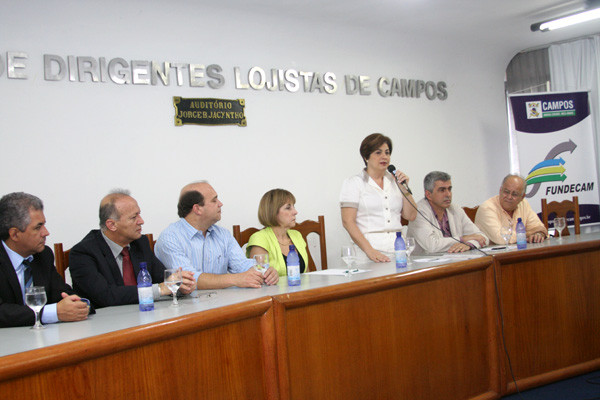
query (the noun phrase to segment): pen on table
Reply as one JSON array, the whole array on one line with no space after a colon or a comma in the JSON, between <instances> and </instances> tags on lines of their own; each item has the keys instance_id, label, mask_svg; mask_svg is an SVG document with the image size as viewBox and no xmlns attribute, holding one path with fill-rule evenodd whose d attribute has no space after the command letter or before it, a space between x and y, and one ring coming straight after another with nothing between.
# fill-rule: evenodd
<instances>
[{"instance_id":1,"label":"pen on table","mask_svg":"<svg viewBox=\"0 0 600 400\"><path fill-rule=\"evenodd\" d=\"M494 247L490 250L499 250L506 249L506 246L503 246L499 247Z\"/></svg>"}]
</instances>

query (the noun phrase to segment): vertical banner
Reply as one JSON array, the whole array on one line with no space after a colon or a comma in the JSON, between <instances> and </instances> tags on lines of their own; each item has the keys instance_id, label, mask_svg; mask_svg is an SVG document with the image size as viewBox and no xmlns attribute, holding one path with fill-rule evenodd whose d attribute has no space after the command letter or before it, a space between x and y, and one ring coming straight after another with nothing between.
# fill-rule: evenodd
<instances>
[{"instance_id":1,"label":"vertical banner","mask_svg":"<svg viewBox=\"0 0 600 400\"><path fill-rule=\"evenodd\" d=\"M580 221L582 225L600 222L599 193L592 119L590 112L588 92L573 92L571 93L545 93L509 96L511 119L510 133L518 154L512 154L513 160L517 158L520 168L520 173L527 181L526 196L533 210L541 216L541 199L545 198L549 201L571 200L573 196L578 196L580 208ZM573 223L572 219L568 219L569 224Z\"/></svg>"}]
</instances>

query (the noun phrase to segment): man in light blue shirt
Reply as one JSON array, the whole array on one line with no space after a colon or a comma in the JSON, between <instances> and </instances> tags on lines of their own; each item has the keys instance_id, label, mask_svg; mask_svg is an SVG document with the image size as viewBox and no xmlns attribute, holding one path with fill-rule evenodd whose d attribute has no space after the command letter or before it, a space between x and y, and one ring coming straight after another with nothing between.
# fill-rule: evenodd
<instances>
[{"instance_id":1,"label":"man in light blue shirt","mask_svg":"<svg viewBox=\"0 0 600 400\"><path fill-rule=\"evenodd\" d=\"M253 267L255 262L245 257L242 250L229 231L214 224L221 219L221 208L223 204L219 200L216 191L207 182L196 182L185 186L181 191L178 207L178 214L181 219L167 227L160 235L155 246L155 254L161 262L169 268L181 267L185 270L192 271L196 280L198 289L216 289L234 286L259 288L264 283L271 285L277 284L279 278L278 274L271 266L263 275Z\"/></svg>"},{"instance_id":2,"label":"man in light blue shirt","mask_svg":"<svg viewBox=\"0 0 600 400\"><path fill-rule=\"evenodd\" d=\"M41 322L52 323L60 321L79 321L87 318L89 311L88 304L83 302L63 280L54 267L54 257L50 248L44 244L49 233L45 226L46 221L43 211L43 203L38 197L21 192L4 195L0 200L0 257L0 327L34 325L35 315L32 309L25 305L25 288L32 286L44 286L48 302L41 312Z\"/></svg>"}]
</instances>

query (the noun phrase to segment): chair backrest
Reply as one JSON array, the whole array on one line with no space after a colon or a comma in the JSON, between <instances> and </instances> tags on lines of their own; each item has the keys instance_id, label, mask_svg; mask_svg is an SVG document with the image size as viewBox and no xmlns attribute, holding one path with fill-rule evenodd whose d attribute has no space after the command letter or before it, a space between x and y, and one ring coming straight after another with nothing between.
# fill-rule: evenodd
<instances>
[{"instance_id":1,"label":"chair backrest","mask_svg":"<svg viewBox=\"0 0 600 400\"><path fill-rule=\"evenodd\" d=\"M573 196L572 200L566 200L559 202L553 201L547 204L547 199L544 198L541 200L542 204L542 221L548 230L548 222L550 217L564 217L568 228L567 214L572 211L574 218L574 228L575 234L580 234L580 214L579 209L578 196ZM569 235L569 231L567 228L563 235Z\"/></svg>"},{"instance_id":2,"label":"chair backrest","mask_svg":"<svg viewBox=\"0 0 600 400\"><path fill-rule=\"evenodd\" d=\"M259 229L252 227L248 228L243 231L240 230L240 225L233 225L233 235L236 240L240 246L241 247L242 247L247 243L248 243L250 236L256 232L260 230Z\"/></svg>"},{"instance_id":3,"label":"chair backrest","mask_svg":"<svg viewBox=\"0 0 600 400\"><path fill-rule=\"evenodd\" d=\"M154 247L156 242L157 241L153 240L153 234L149 233L144 235L148 238L148 239L151 250L154 252Z\"/></svg>"},{"instance_id":4,"label":"chair backrest","mask_svg":"<svg viewBox=\"0 0 600 400\"><path fill-rule=\"evenodd\" d=\"M475 222L475 217L479 206L476 206L471 208L469 207L463 207L463 209L468 217L470 218L472 222Z\"/></svg>"},{"instance_id":5,"label":"chair backrest","mask_svg":"<svg viewBox=\"0 0 600 400\"><path fill-rule=\"evenodd\" d=\"M55 243L54 246L55 264L57 271L65 282L65 272L68 267L68 262L70 250L64 251L62 243Z\"/></svg>"},{"instance_id":6,"label":"chair backrest","mask_svg":"<svg viewBox=\"0 0 600 400\"><path fill-rule=\"evenodd\" d=\"M318 221L308 220L302 222L296 225L294 229L300 232L307 243L308 243L307 236L311 233L315 233L319 235L320 245L321 265L321 269L327 269L327 263L326 240L325 233L324 216L318 216ZM258 231L259 229L251 227L241 231L239 225L233 225L233 235L240 246L244 246L248 241L251 235ZM311 255L309 246L307 246L308 262L308 271L316 271L316 266Z\"/></svg>"},{"instance_id":7,"label":"chair backrest","mask_svg":"<svg viewBox=\"0 0 600 400\"><path fill-rule=\"evenodd\" d=\"M307 243L308 243L308 234L315 233L319 235L320 244L321 268L323 270L327 269L327 264L326 241L324 220L324 216L318 216L318 221L308 220L296 225L294 229L300 232ZM307 247L308 259L308 271L315 271L316 268L308 245Z\"/></svg>"}]
</instances>

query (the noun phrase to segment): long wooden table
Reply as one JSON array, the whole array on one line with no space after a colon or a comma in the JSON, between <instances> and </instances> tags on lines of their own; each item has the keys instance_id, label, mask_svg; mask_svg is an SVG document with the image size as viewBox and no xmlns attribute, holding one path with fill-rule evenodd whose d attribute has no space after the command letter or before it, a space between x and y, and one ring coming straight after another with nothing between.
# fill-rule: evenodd
<instances>
[{"instance_id":1,"label":"long wooden table","mask_svg":"<svg viewBox=\"0 0 600 400\"><path fill-rule=\"evenodd\" d=\"M141 314L135 305L101 309L86 322L54 324L42 332L34 332L25 327L0 329L0 398L23 399L131 399L178 398L227 399L494 399L515 390L502 340L502 319L508 354L520 390L600 367L600 342L595 336L600 330L600 235L595 234L545 243L524 251L502 253L452 263L432 259L427 263L415 263L405 272L398 273L393 264L369 264L371 271L350 277L305 275L301 287L288 287L285 283L257 290L233 288L217 291L217 298L194 297L182 300L180 310L169 309L167 302L157 302L155 311Z\"/></svg>"}]
</instances>

